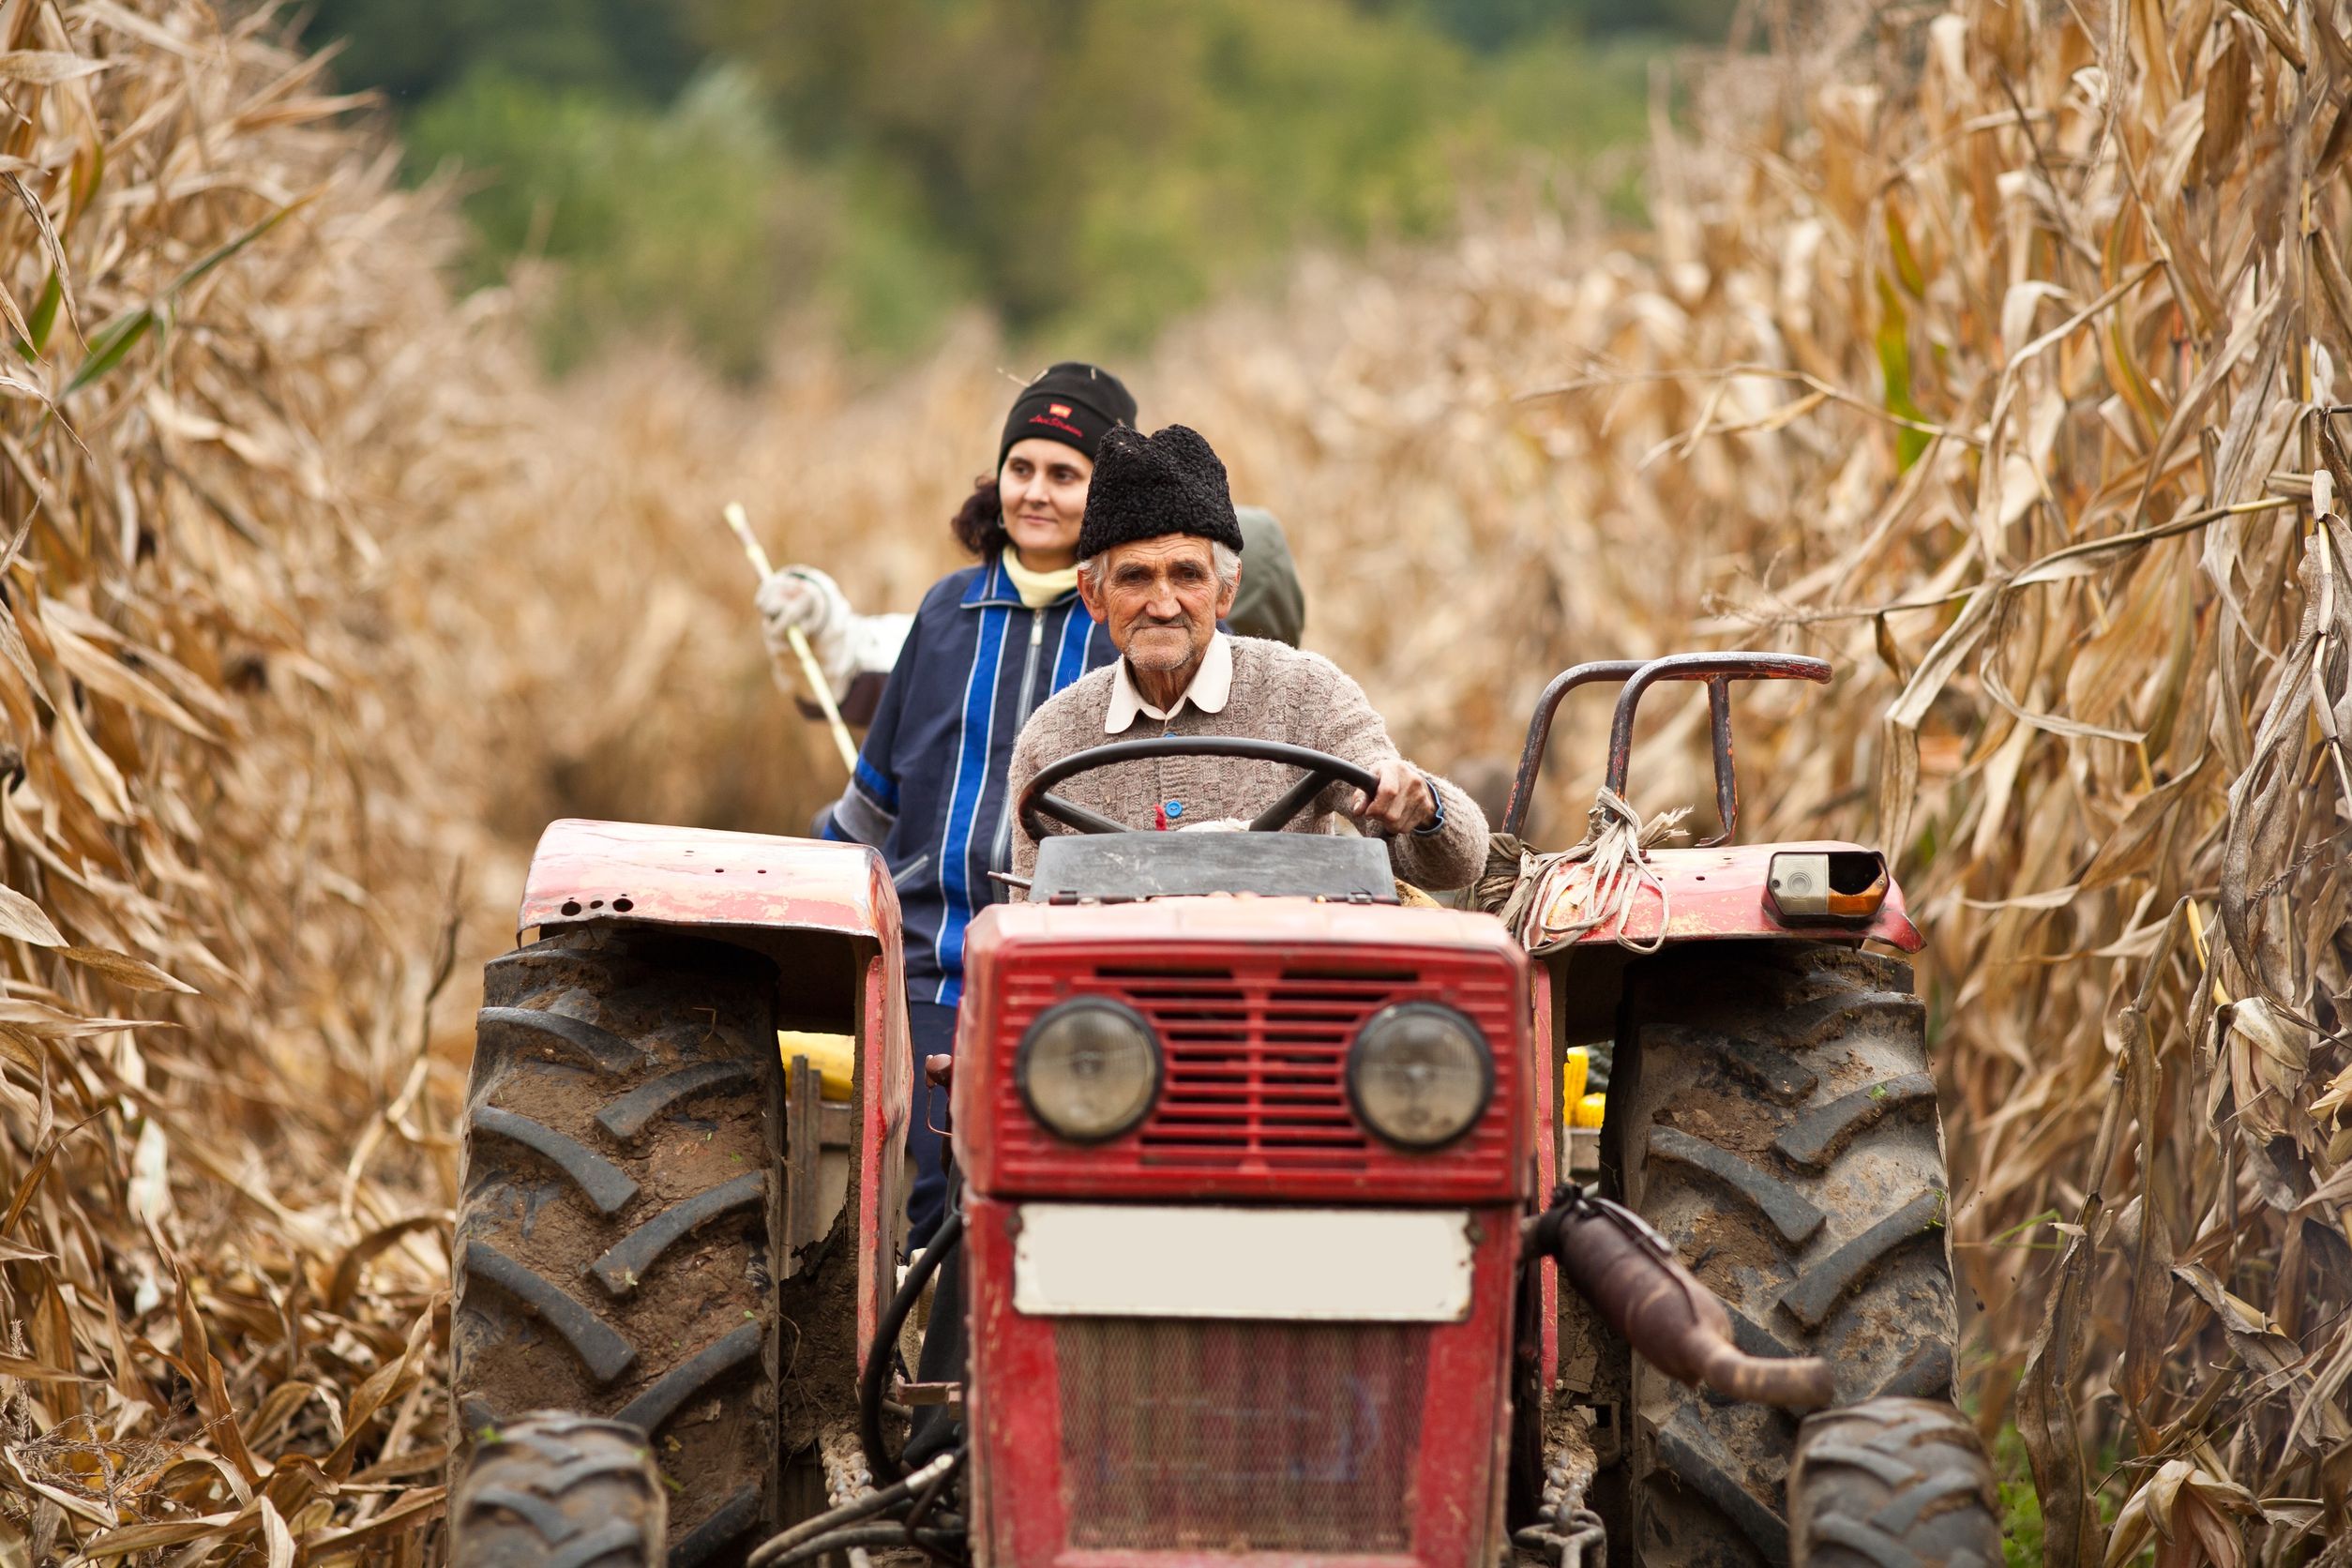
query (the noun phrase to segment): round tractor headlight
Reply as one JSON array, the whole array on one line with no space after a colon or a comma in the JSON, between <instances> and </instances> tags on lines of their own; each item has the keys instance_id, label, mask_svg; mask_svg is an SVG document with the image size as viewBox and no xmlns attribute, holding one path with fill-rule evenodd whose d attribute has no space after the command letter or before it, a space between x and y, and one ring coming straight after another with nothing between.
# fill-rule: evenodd
<instances>
[{"instance_id":1,"label":"round tractor headlight","mask_svg":"<svg viewBox=\"0 0 2352 1568\"><path fill-rule=\"evenodd\" d=\"M1160 1053L1149 1024L1134 1010L1107 1000L1091 998L1067 1003L1048 1010L1030 1026L1018 1048L1015 1067L1017 1084L1032 1115L1056 1136L1077 1143L1099 1143L1130 1130L1145 1117L1157 1096L1161 1076Z\"/></svg>"},{"instance_id":2,"label":"round tractor headlight","mask_svg":"<svg viewBox=\"0 0 2352 1568\"><path fill-rule=\"evenodd\" d=\"M1410 1003L1384 1008L1363 1026L1350 1050L1347 1084L1358 1120L1385 1141L1406 1151L1424 1152L1441 1148L1468 1133L1485 1110L1493 1093L1495 1070L1492 1055L1477 1027L1460 1013L1433 1003Z\"/></svg>"}]
</instances>

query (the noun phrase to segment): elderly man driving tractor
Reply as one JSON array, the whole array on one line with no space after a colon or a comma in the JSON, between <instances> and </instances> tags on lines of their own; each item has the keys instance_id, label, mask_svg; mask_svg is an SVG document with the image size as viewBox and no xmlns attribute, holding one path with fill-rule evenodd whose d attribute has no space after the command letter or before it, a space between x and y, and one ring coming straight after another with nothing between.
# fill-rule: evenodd
<instances>
[{"instance_id":1,"label":"elderly man driving tractor","mask_svg":"<svg viewBox=\"0 0 2352 1568\"><path fill-rule=\"evenodd\" d=\"M1116 653L1037 708L1010 747L1011 848L1023 896L972 909L961 935L952 1084L956 1164L925 1245L900 1269L922 1199L907 1153L923 1122L907 982L923 931L874 847L643 824L559 821L535 854L516 925L539 936L489 964L466 1114L450 1320L452 1568L786 1568L867 1555L882 1568L1781 1568L1999 1563L1998 1499L1968 1419L1951 1403L1958 1337L1944 1163L1922 1005L1901 956L1922 945L1882 852L1849 842L1738 843L1730 684L1829 678L1826 662L1786 652L1714 652L1576 664L1545 687L1502 819L1485 912L1409 906L1485 869L1487 825L1469 797L1401 759L1358 686L1322 658L1217 629L1242 565L1223 467L1199 435L1105 433L1071 550L1084 609ZM1638 707L1663 683L1706 685L1718 832L1685 848L1648 842L1627 777ZM1544 853L1519 839L1559 703L1595 683L1618 685L1606 775L1585 839ZM1562 1179L1563 1066L1591 1041L1617 1051L1595 1186ZM834 1034L854 1054L849 1098L837 1099L777 1030ZM966 768L1011 738L985 706Z\"/></svg>"},{"instance_id":2,"label":"elderly man driving tractor","mask_svg":"<svg viewBox=\"0 0 2352 1568\"><path fill-rule=\"evenodd\" d=\"M1216 629L1238 590L1243 542L1222 462L1199 433L1175 424L1151 436L1122 428L1102 443L1078 542L1079 597L1123 656L1074 683L1037 710L1016 743L1010 793L1018 802L1048 765L1138 731L1163 737L1230 736L1308 748L1355 764L1348 780L1251 752L1140 756L1076 773L1066 792L1039 802L1043 814L1088 831L1253 824L1311 834L1329 832L1334 813L1386 839L1394 874L1424 888L1468 885L1482 868L1488 830L1481 810L1462 791L1406 762L1358 685L1326 658L1270 641L1236 637ZM1030 813L1016 824L1015 870L1024 878L1033 869L1037 847Z\"/></svg>"}]
</instances>

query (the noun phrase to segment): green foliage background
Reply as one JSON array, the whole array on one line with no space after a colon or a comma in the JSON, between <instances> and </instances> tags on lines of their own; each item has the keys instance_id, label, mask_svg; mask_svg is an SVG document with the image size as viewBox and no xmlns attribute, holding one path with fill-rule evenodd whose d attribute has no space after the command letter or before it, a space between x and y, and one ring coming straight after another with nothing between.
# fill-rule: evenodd
<instances>
[{"instance_id":1,"label":"green foliage background","mask_svg":"<svg viewBox=\"0 0 2352 1568\"><path fill-rule=\"evenodd\" d=\"M403 120L413 176L460 171L478 239L468 264L478 282L496 279L522 255L564 264L542 322L548 354L560 368L622 329L681 330L731 371L751 373L779 315L803 312L861 349L893 355L921 349L960 307L990 309L1018 339L1090 354L1137 346L1172 315L1273 268L1300 247L1426 236L1451 223L1465 200L1505 180L1582 178L1595 152L1639 136L1654 27L1719 38L1730 0L321 0L309 36L345 40L338 68L347 85L381 88Z\"/></svg>"}]
</instances>

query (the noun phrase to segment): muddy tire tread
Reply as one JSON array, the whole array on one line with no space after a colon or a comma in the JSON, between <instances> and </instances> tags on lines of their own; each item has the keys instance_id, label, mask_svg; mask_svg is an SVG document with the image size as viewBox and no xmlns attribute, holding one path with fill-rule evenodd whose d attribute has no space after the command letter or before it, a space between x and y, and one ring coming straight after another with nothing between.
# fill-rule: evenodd
<instances>
[{"instance_id":1,"label":"muddy tire tread","mask_svg":"<svg viewBox=\"0 0 2352 1568\"><path fill-rule=\"evenodd\" d=\"M761 1500L758 1487L746 1486L740 1489L691 1532L672 1542L667 1568L700 1568L718 1552L739 1540L760 1517Z\"/></svg>"},{"instance_id":2,"label":"muddy tire tread","mask_svg":"<svg viewBox=\"0 0 2352 1568\"><path fill-rule=\"evenodd\" d=\"M1646 961L1629 974L1620 1085L1612 1093L1627 1201L1676 1243L1680 1255L1723 1297L1749 1353L1824 1356L1832 1365L1841 1405L1892 1392L1948 1398L1956 1318L1950 1260L1943 1240L1947 1182L1919 1004L1905 963L1836 944L1792 942L1682 949ZM1786 1483L1796 1442L1796 1417L1677 1385L1635 1358L1630 1452L1635 1557L1648 1568L1787 1568L1790 1559Z\"/></svg>"},{"instance_id":3,"label":"muddy tire tread","mask_svg":"<svg viewBox=\"0 0 2352 1568\"><path fill-rule=\"evenodd\" d=\"M637 1195L638 1186L620 1168L580 1143L531 1118L486 1105L475 1112L472 1124L475 1133L503 1137L535 1151L565 1173L600 1212L609 1214L616 1213Z\"/></svg>"},{"instance_id":4,"label":"muddy tire tread","mask_svg":"<svg viewBox=\"0 0 2352 1568\"><path fill-rule=\"evenodd\" d=\"M451 1568L659 1568L664 1551L668 1498L643 1433L618 1424L558 1411L528 1414L484 1444L460 1486L451 1508Z\"/></svg>"},{"instance_id":5,"label":"muddy tire tread","mask_svg":"<svg viewBox=\"0 0 2352 1568\"><path fill-rule=\"evenodd\" d=\"M1913 1564L1950 1568L1999 1568L2003 1558L1998 1494L1977 1434L1961 1413L1948 1403L1889 1396L1812 1417L1801 1432L1791 1476L1791 1550L1793 1568L1907 1568Z\"/></svg>"},{"instance_id":6,"label":"muddy tire tread","mask_svg":"<svg viewBox=\"0 0 2352 1568\"><path fill-rule=\"evenodd\" d=\"M551 1405L635 1427L666 1474L677 1563L739 1560L745 1537L779 1510L783 1459L777 1438L779 1321L771 1237L780 1234L781 1072L775 1065L771 976L763 961L717 943L666 933L575 932L509 954L487 966L465 1127L452 1329L452 1474L461 1487L475 1478L475 1436L485 1427L505 1434L514 1410ZM580 1568L636 1562L616 1545L580 1559Z\"/></svg>"},{"instance_id":7,"label":"muddy tire tread","mask_svg":"<svg viewBox=\"0 0 2352 1568\"><path fill-rule=\"evenodd\" d=\"M675 1203L644 1220L590 1265L589 1271L611 1296L624 1296L633 1291L640 1278L650 1273L667 1252L710 1222L739 1210L764 1208L768 1182L764 1172L752 1172Z\"/></svg>"}]
</instances>

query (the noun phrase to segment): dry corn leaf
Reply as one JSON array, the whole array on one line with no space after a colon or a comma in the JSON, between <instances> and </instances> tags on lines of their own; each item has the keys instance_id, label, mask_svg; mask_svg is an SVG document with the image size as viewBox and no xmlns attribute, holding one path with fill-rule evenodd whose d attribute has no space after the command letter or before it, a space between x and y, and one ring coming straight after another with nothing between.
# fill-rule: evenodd
<instances>
[{"instance_id":1,"label":"dry corn leaf","mask_svg":"<svg viewBox=\"0 0 2352 1568\"><path fill-rule=\"evenodd\" d=\"M103 949L74 946L60 949L60 956L97 972L133 991L198 994L196 988L175 978L151 963L129 956Z\"/></svg>"},{"instance_id":2,"label":"dry corn leaf","mask_svg":"<svg viewBox=\"0 0 2352 1568\"><path fill-rule=\"evenodd\" d=\"M43 947L63 947L68 943L44 912L29 898L10 888L0 886L0 935Z\"/></svg>"},{"instance_id":3,"label":"dry corn leaf","mask_svg":"<svg viewBox=\"0 0 2352 1568\"><path fill-rule=\"evenodd\" d=\"M2118 1568L2153 1544L2156 1568L2196 1568L2209 1562L2216 1568L2239 1568L2246 1556L2239 1519L2260 1514L2254 1500L2240 1485L2215 1477L2186 1460L2173 1459L2160 1466L2154 1479L2135 1493L2118 1515L2106 1560L2109 1568Z\"/></svg>"}]
</instances>

